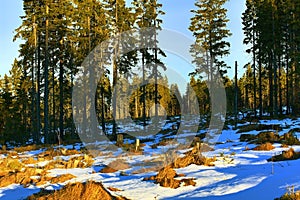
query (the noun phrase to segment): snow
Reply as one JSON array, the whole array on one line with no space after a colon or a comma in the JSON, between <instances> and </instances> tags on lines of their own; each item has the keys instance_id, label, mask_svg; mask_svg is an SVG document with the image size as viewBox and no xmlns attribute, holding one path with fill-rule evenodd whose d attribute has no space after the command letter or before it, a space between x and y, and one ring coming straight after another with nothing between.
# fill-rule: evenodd
<instances>
[{"instance_id":1,"label":"snow","mask_svg":"<svg viewBox=\"0 0 300 200\"><path fill-rule=\"evenodd\" d=\"M113 187L121 190L112 194L121 195L131 199L153 200L154 199L197 199L201 198L208 199L241 199L245 200L250 199L273 199L282 195L286 192L288 187L294 186L295 190L300 189L300 176L299 172L300 160L283 161L274 163L266 161L271 157L280 153L289 148L282 148L280 144L274 144L275 149L268 151L255 151L251 150L245 151L246 147L251 149L257 145L239 141L240 134L229 125L229 130L223 130L221 135L215 135L214 140L218 140L218 144L212 145L215 151L202 153L206 156L211 157L216 157L215 166L210 167L204 166L191 165L184 168L175 169L178 174L185 174L185 178L194 178L197 186L182 186L176 189L162 187L152 181L143 181L143 178L156 174L158 172L149 172L138 174L131 174L135 170L147 167L149 161L159 160L162 156L173 145L160 146L156 149L151 149L151 145L158 142L162 138L173 138L178 142L184 142L185 137L194 136L199 133L191 132L186 132L174 136L166 134L160 134L150 137L154 139L154 142L147 142L144 148L145 155L129 155L120 148L115 151L111 152L107 150L103 151L103 156L95 157L93 166L88 168L58 169L52 169L48 171L48 176L58 176L64 174L71 174L77 177L62 184L46 184L38 187L34 186L25 187L15 184L0 189L0 199L23 199L32 194L37 192L43 187L48 190L59 189L65 184L76 182L84 182L88 180L93 180L102 182L105 187ZM122 159L131 164L131 168L123 171L129 176L121 176L120 171L113 173L104 174L99 172L103 167L116 159ZM281 120L261 120L260 123L265 124L278 124L284 129L278 133L282 135L291 129L296 128L300 128L300 120L285 119ZM24 152L23 157L36 155L44 150ZM35 166L42 167L46 165L49 161L36 163ZM66 160L78 155L60 156L59 158ZM173 123L167 123L164 130L168 130L172 127ZM128 131L137 128L132 125L133 128L127 127L123 129ZM245 134L256 134L260 131L250 131ZM62 147L70 149L74 148L73 144ZM292 146L296 151L300 151L300 146ZM96 142L97 146L105 143ZM183 153L188 149L177 151ZM74 147L79 150L79 144ZM238 124L239 127L246 124ZM5 156L0 155L2 160ZM201 130L200 133L206 131Z\"/></svg>"}]
</instances>

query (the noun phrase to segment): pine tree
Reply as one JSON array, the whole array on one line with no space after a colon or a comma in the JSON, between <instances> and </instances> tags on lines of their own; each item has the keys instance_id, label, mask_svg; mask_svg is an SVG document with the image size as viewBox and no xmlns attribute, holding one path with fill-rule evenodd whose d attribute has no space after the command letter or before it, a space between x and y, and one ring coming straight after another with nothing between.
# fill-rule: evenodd
<instances>
[{"instance_id":1,"label":"pine tree","mask_svg":"<svg viewBox=\"0 0 300 200\"><path fill-rule=\"evenodd\" d=\"M254 98L253 103L253 109L255 117L256 115L256 63L257 45L257 39L256 41L257 33L257 29L256 27L257 19L255 7L255 1L253 0L246 0L246 9L243 14L242 19L243 28L245 37L243 41L243 43L247 45L251 45L251 47L245 51L252 54L253 56L253 93Z\"/></svg>"},{"instance_id":2,"label":"pine tree","mask_svg":"<svg viewBox=\"0 0 300 200\"><path fill-rule=\"evenodd\" d=\"M209 0L199 0L201 1L196 1L195 5L197 9L190 11L195 14L191 19L191 24L189 29L193 34L196 39L196 45L203 48L203 52L196 50L199 53L203 53L205 57L202 59L206 60L206 69L208 80L213 80L217 72L222 74L226 73L227 66L220 58L229 54L229 50L230 44L225 39L231 35L230 31L226 28L228 20L226 16L227 10L223 7L226 1L226 0L217 1ZM191 50L193 53L194 49Z\"/></svg>"}]
</instances>

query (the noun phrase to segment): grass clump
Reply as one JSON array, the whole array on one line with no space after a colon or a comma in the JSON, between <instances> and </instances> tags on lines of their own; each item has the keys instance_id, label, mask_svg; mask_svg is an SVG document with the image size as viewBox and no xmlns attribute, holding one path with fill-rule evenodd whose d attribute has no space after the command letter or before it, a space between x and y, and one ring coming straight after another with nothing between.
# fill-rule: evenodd
<instances>
[{"instance_id":1,"label":"grass clump","mask_svg":"<svg viewBox=\"0 0 300 200\"><path fill-rule=\"evenodd\" d=\"M184 183L184 186L192 185L194 186L196 185L196 181L195 183L194 178L188 178L179 180L175 178L180 177L183 175L178 175L174 169L169 165L161 169L156 176L152 176L144 179L145 181L149 180L153 180L161 186L164 187L169 187L175 189L179 187L180 187L181 183Z\"/></svg>"},{"instance_id":2,"label":"grass clump","mask_svg":"<svg viewBox=\"0 0 300 200\"><path fill-rule=\"evenodd\" d=\"M188 166L192 164L210 166L214 166L213 162L217 159L213 158L207 158L203 156L202 156L201 152L198 148L194 148L186 153L185 152L185 156L177 158L173 157L174 162L170 164L166 165L161 169L159 170L158 175L145 178L143 179L146 181L150 180L154 181L159 184L163 187L178 188L182 183L185 186L191 185L195 186L196 184L194 180L194 178L182 179L177 179L175 178L182 177L182 175L178 175L174 169L175 168L183 168Z\"/></svg>"},{"instance_id":3,"label":"grass clump","mask_svg":"<svg viewBox=\"0 0 300 200\"><path fill-rule=\"evenodd\" d=\"M290 148L290 149L286 151L281 151L283 152L279 155L273 156L272 158L268 159L269 163L270 161L274 162L288 160L295 160L300 158L300 152L295 152L293 148Z\"/></svg>"},{"instance_id":4,"label":"grass clump","mask_svg":"<svg viewBox=\"0 0 300 200\"><path fill-rule=\"evenodd\" d=\"M287 133L285 133L282 137L281 135L281 140L282 144L289 145L300 145L300 142L296 136L295 133L294 129L292 129Z\"/></svg>"},{"instance_id":5,"label":"grass clump","mask_svg":"<svg viewBox=\"0 0 300 200\"><path fill-rule=\"evenodd\" d=\"M253 147L253 150L260 151L269 151L274 149L275 147L270 143L264 143L266 144L262 144L258 146L257 145L254 149Z\"/></svg>"},{"instance_id":6,"label":"grass clump","mask_svg":"<svg viewBox=\"0 0 300 200\"><path fill-rule=\"evenodd\" d=\"M177 168L183 168L188 166L192 164L210 166L214 166L213 162L216 160L213 158L207 158L203 156L202 155L200 151L196 148L194 148L190 151L188 151L184 157L180 157L176 159L175 160L171 165L172 167Z\"/></svg>"},{"instance_id":7,"label":"grass clump","mask_svg":"<svg viewBox=\"0 0 300 200\"><path fill-rule=\"evenodd\" d=\"M275 200L299 200L300 198L300 191L296 191L295 193L294 188L294 186L290 187L287 188L288 192L287 192L282 196L278 198L275 198Z\"/></svg>"}]
</instances>

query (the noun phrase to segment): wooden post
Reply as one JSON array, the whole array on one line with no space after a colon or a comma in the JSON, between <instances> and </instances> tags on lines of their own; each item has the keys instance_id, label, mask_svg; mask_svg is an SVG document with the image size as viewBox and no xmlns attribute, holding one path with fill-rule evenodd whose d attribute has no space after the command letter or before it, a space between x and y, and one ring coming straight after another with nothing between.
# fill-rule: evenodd
<instances>
[{"instance_id":1,"label":"wooden post","mask_svg":"<svg viewBox=\"0 0 300 200\"><path fill-rule=\"evenodd\" d=\"M136 139L136 151L137 151L140 145L140 140L138 139Z\"/></svg>"},{"instance_id":2,"label":"wooden post","mask_svg":"<svg viewBox=\"0 0 300 200\"><path fill-rule=\"evenodd\" d=\"M123 145L123 134L118 134L117 137L117 145Z\"/></svg>"}]
</instances>

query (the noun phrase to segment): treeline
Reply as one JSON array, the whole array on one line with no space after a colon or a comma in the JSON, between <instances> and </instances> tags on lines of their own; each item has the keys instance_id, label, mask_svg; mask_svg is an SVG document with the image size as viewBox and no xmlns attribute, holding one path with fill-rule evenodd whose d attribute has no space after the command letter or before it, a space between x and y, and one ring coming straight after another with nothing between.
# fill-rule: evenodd
<instances>
[{"instance_id":1,"label":"treeline","mask_svg":"<svg viewBox=\"0 0 300 200\"><path fill-rule=\"evenodd\" d=\"M184 94L177 84L170 84L168 78L161 73L167 68L161 59L167 55L161 49L152 47L131 51L123 56L116 50L111 51L112 57L109 61L82 71L82 64L90 52L101 43L118 34L132 29L139 30L144 27L160 29L163 22L160 18L164 14L163 5L156 0L133 0L130 5L123 0L23 0L25 15L21 17L22 25L16 29L15 39L20 38L25 42L20 47L18 60L14 61L10 74L1 78L0 95L0 139L2 144L9 143L23 144L27 142L34 143L56 143L58 139L67 140L77 138L80 130L87 130L87 127L75 127L73 120L74 116L82 115L82 121L88 121L92 109L96 110L96 117L103 132L107 134L107 128L112 126L112 134L118 133L116 119L134 118L146 125L149 117L163 115L173 116L183 114L182 111L191 114L199 113L205 115L211 112L211 95L209 90L214 81L221 82L226 87L227 113L235 113L235 94L238 94L238 111L259 110L253 114L261 116L265 113L275 116L282 114L298 114L300 105L298 100L300 89L298 85L300 72L299 67L299 51L300 3L289 0L285 2L246 0L246 8L242 18L245 36L244 43L250 48L246 51L253 57L253 61L245 66L246 72L238 81L236 90L234 81L225 76L229 67L222 58L229 54L230 43L226 39L232 35L227 27L227 11L224 7L226 0L215 1L211 0L196 1L189 28L195 38L195 43L190 49L196 69L191 75L190 81ZM82 76L94 81L99 67L102 71L102 76L97 82L96 95L86 90L82 90L82 107L72 107L72 92L77 77ZM154 41L158 45L156 33L148 36L134 39L145 42ZM115 45L130 45L131 38L121 38L126 41ZM141 72L142 76L137 76L136 71ZM151 83L143 84L151 78ZM88 101L96 101L89 106Z\"/></svg>"},{"instance_id":2,"label":"treeline","mask_svg":"<svg viewBox=\"0 0 300 200\"><path fill-rule=\"evenodd\" d=\"M252 57L251 65L246 65L247 71L240 84L243 88L242 93L245 100L243 105L259 110L259 116L262 116L263 112L267 112L272 116L277 116L284 113L298 115L300 110L300 104L299 100L300 94L299 81L300 69L299 71L300 51L299 45L300 39L300 2L292 0L282 1L267 0L263 1L251 0L246 0L246 8L242 18L243 28L245 37L243 42L249 47L247 51Z\"/></svg>"}]
</instances>

